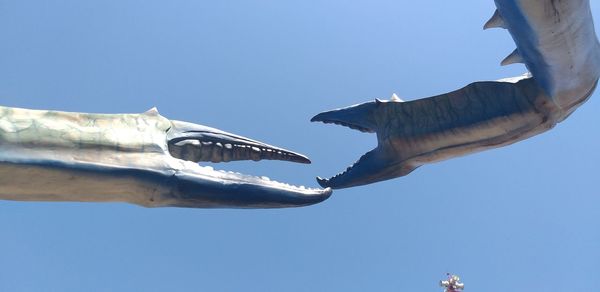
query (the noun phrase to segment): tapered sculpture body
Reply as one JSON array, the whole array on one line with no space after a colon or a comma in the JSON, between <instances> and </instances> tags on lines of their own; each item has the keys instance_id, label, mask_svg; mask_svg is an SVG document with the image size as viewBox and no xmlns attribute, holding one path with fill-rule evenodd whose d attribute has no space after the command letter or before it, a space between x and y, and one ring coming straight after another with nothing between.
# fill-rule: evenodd
<instances>
[{"instance_id":1,"label":"tapered sculpture body","mask_svg":"<svg viewBox=\"0 0 600 292\"><path fill-rule=\"evenodd\" d=\"M299 154L209 127L165 119L154 109L142 114L119 114L109 115L59 112L0 107L0 200L39 201L126 202L147 206L265 208L302 206L317 203L329 197L331 190L311 189L293 186L273 181L265 177L256 177L199 166L196 162L203 161L220 162L224 161L273 159L305 163L311 163L307 158Z\"/></svg>"},{"instance_id":2,"label":"tapered sculpture body","mask_svg":"<svg viewBox=\"0 0 600 292\"><path fill-rule=\"evenodd\" d=\"M485 24L485 28L499 27L508 29L518 47L501 64L524 63L531 72L522 76L498 81L476 82L456 91L428 98L405 102L395 97L388 101L379 100L319 114L311 120L339 124L366 132L376 132L378 141L378 147L367 153L345 171L328 179L318 178L320 185L335 188L342 188L362 185L406 175L421 165L510 144L543 132L553 127L567 117L590 97L600 76L600 48L595 32L588 0L496 0L497 10L492 18Z\"/></svg>"}]
</instances>

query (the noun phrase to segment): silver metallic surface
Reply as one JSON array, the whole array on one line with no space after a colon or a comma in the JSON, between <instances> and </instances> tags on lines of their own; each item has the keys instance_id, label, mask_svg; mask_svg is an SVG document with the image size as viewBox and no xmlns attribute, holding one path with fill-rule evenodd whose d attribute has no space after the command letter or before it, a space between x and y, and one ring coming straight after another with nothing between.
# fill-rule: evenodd
<instances>
[{"instance_id":1,"label":"silver metallic surface","mask_svg":"<svg viewBox=\"0 0 600 292\"><path fill-rule=\"evenodd\" d=\"M495 81L476 82L456 91L428 98L405 102L393 97L390 101L378 100L318 114L311 121L338 124L362 131L377 134L378 146L363 156L352 166L345 171L328 179L318 178L319 184L324 187L341 188L363 185L407 175L419 166L476 152L511 144L548 130L566 118L590 97L596 86L600 75L600 48L595 32L588 0L495 0L497 10L483 28L506 28L511 35L517 47L501 64L524 63L530 72L522 76Z\"/></svg>"},{"instance_id":2,"label":"silver metallic surface","mask_svg":"<svg viewBox=\"0 0 600 292\"><path fill-rule=\"evenodd\" d=\"M165 119L155 108L143 114L92 114L34 110L0 107L0 199L23 201L127 202L148 207L170 206L191 207L265 208L302 206L321 202L331 195L331 189L312 189L280 183L266 178L215 170L210 167L203 167L194 162L205 161L219 162L223 161L272 159L305 163L311 163L307 158L297 153L205 126Z\"/></svg>"}]
</instances>

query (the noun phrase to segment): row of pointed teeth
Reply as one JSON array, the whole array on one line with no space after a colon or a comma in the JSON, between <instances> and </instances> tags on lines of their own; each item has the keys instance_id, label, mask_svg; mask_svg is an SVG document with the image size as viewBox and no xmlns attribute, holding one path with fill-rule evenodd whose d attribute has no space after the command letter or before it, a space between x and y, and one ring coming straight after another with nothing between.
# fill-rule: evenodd
<instances>
[{"instance_id":1,"label":"row of pointed teeth","mask_svg":"<svg viewBox=\"0 0 600 292\"><path fill-rule=\"evenodd\" d=\"M325 184L333 180L337 179L342 176L349 172L358 162L358 161L348 167L343 171L331 177L326 179L324 178L318 177L317 180L322 186L325 182ZM359 160L360 162L360 159Z\"/></svg>"},{"instance_id":2,"label":"row of pointed teeth","mask_svg":"<svg viewBox=\"0 0 600 292\"><path fill-rule=\"evenodd\" d=\"M240 160L250 160L257 161L265 159L270 160L280 160L300 162L306 162L304 158L289 152L264 147L260 147L248 145L222 143L218 142L214 143L209 141L201 141L194 139L190 139L180 141L174 144L169 144L169 151L172 156L185 160L197 162L201 161L218 163L219 162L226 162Z\"/></svg>"},{"instance_id":3,"label":"row of pointed teeth","mask_svg":"<svg viewBox=\"0 0 600 292\"><path fill-rule=\"evenodd\" d=\"M484 24L484 29L497 28L502 28L507 29L507 25L498 10L496 10L491 18ZM504 66L519 63L525 63L517 48L512 53L508 55L505 59L501 61L501 65Z\"/></svg>"},{"instance_id":4,"label":"row of pointed teeth","mask_svg":"<svg viewBox=\"0 0 600 292\"><path fill-rule=\"evenodd\" d=\"M293 189L303 191L307 191L318 192L323 191L323 189L317 188L312 188L304 186L303 185L299 186L289 184L282 182L276 181L266 176L255 176L244 174L237 172L221 170L216 170L210 166L203 166L195 165L205 171L216 172L226 175L234 175L238 178L244 179L248 181L259 181L268 185L282 187L288 189Z\"/></svg>"},{"instance_id":5,"label":"row of pointed teeth","mask_svg":"<svg viewBox=\"0 0 600 292\"><path fill-rule=\"evenodd\" d=\"M326 124L334 124L347 127L352 129L357 130L364 133L374 133L375 131L371 129L366 128L352 124L340 121L334 120L322 120L321 122L325 123Z\"/></svg>"}]
</instances>

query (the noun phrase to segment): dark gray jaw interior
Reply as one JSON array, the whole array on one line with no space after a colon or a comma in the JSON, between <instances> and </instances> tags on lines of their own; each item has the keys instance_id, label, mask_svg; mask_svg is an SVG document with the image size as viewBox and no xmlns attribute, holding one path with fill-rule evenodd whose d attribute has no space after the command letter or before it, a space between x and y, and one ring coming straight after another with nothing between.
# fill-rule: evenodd
<instances>
[{"instance_id":1,"label":"dark gray jaw interior","mask_svg":"<svg viewBox=\"0 0 600 292\"><path fill-rule=\"evenodd\" d=\"M215 163L244 160L251 160L256 161L265 160L278 160L295 162L309 164L310 160L304 156L296 153L277 148L271 147L267 145L257 145L249 143L230 143L211 139L201 138L199 139L184 139L173 143L169 143L169 151L172 156L180 159L198 162L211 162Z\"/></svg>"},{"instance_id":2,"label":"dark gray jaw interior","mask_svg":"<svg viewBox=\"0 0 600 292\"><path fill-rule=\"evenodd\" d=\"M216 129L183 122L174 121L174 127L169 132L168 150L173 157L185 160L197 162L214 162L212 163L246 160L251 160L255 161L264 160L278 160L309 164L312 162L304 155L247 138L222 131Z\"/></svg>"}]
</instances>

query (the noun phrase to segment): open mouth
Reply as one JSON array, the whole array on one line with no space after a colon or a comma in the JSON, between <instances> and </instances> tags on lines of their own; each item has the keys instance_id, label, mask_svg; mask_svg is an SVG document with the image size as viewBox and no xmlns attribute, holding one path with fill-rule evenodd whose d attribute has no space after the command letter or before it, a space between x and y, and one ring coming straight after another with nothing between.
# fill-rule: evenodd
<instances>
[{"instance_id":1,"label":"open mouth","mask_svg":"<svg viewBox=\"0 0 600 292\"><path fill-rule=\"evenodd\" d=\"M317 181L322 187L343 188L367 184L377 180L376 176L381 172L381 152L378 147L364 154L354 163L341 172L329 178L317 177ZM377 100L375 101L321 113L312 118L310 122L321 122L327 124L336 124L366 133L376 133L376 124L373 118L373 111L382 101Z\"/></svg>"},{"instance_id":2,"label":"open mouth","mask_svg":"<svg viewBox=\"0 0 600 292\"><path fill-rule=\"evenodd\" d=\"M215 163L248 160L254 161L267 160L276 160L308 164L312 163L307 157L301 154L244 137L216 129L195 124L177 121L171 121L174 125L168 132L168 147L170 155L176 158L194 163L209 162ZM210 182L203 185L204 190L209 189L223 197L231 193L244 194L238 197L240 201L246 199L250 202L280 202L284 205L306 205L319 202L329 197L332 192L330 188L323 189L298 186L276 181L264 176L255 176L222 170L215 170L210 166L200 166L196 164L188 167L191 176Z\"/></svg>"}]
</instances>

